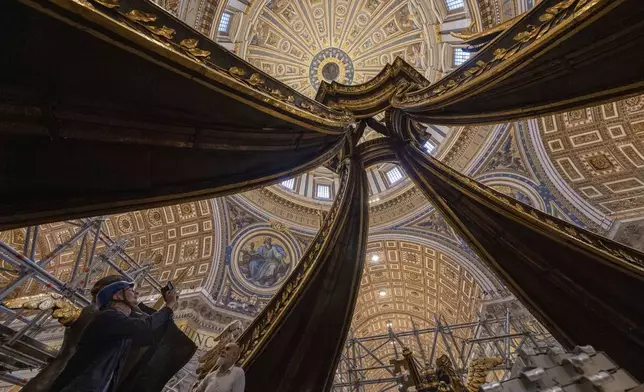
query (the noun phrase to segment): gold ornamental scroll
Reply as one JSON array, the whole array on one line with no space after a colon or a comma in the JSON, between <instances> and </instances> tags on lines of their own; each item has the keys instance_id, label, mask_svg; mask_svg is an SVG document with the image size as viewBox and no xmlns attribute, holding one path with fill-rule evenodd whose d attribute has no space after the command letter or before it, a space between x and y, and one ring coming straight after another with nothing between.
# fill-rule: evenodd
<instances>
[{"instance_id":1,"label":"gold ornamental scroll","mask_svg":"<svg viewBox=\"0 0 644 392\"><path fill-rule=\"evenodd\" d=\"M436 124L468 124L495 123L522 118L533 118L541 115L584 107L641 93L644 89L644 58L632 49L644 44L644 8L639 0L544 0L518 19L461 66L442 79L426 87L401 92L393 97L391 103L393 107L402 109L419 121Z\"/></svg>"},{"instance_id":2,"label":"gold ornamental scroll","mask_svg":"<svg viewBox=\"0 0 644 392\"><path fill-rule=\"evenodd\" d=\"M641 365L641 359L644 355L644 304L640 297L644 289L644 254L540 211L492 189L457 172L426 154L410 132L407 117L395 112L388 117L390 131L399 142L395 149L401 165L408 175L446 219L479 255L482 260L533 313L561 343L570 347L579 344L590 344L609 355L636 377L644 379L644 369Z\"/></svg>"},{"instance_id":3,"label":"gold ornamental scroll","mask_svg":"<svg viewBox=\"0 0 644 392\"><path fill-rule=\"evenodd\" d=\"M317 235L287 280L268 305L238 340L242 351L239 363L246 372L246 390L251 391L278 391L282 392L325 391L330 389L350 324L359 286L364 261L368 228L368 192L366 175L360 158L350 154L340 160L340 186L338 194Z\"/></svg>"}]
</instances>

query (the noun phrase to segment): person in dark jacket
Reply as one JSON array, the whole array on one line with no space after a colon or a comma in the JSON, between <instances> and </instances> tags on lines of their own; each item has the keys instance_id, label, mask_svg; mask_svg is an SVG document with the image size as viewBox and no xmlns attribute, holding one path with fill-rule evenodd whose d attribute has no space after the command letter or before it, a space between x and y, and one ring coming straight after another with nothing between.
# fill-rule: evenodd
<instances>
[{"instance_id":1,"label":"person in dark jacket","mask_svg":"<svg viewBox=\"0 0 644 392\"><path fill-rule=\"evenodd\" d=\"M54 383L51 392L115 392L130 348L150 344L157 331L166 327L172 320L173 308L176 304L177 296L174 290L167 292L164 298L166 303L164 308L148 316L142 317L129 317L133 309L138 305L133 283L121 280L104 286L98 293L96 302L101 311L86 327L78 343L76 351Z\"/></svg>"},{"instance_id":2,"label":"person in dark jacket","mask_svg":"<svg viewBox=\"0 0 644 392\"><path fill-rule=\"evenodd\" d=\"M64 369L67 363L76 351L77 345L85 328L94 318L100 312L96 303L96 297L99 291L108 284L123 280L122 275L109 275L97 281L90 291L92 298L92 303L84 308L78 318L69 326L65 328L63 343L58 356L50 363L46 366L32 379L22 388L21 392L46 392L50 390L53 383Z\"/></svg>"}]
</instances>

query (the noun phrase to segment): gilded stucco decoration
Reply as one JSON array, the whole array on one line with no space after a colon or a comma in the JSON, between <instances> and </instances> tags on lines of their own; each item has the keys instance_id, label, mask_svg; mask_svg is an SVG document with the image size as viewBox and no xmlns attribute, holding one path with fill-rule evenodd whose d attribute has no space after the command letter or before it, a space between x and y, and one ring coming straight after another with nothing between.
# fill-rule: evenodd
<instances>
[{"instance_id":1,"label":"gilded stucco decoration","mask_svg":"<svg viewBox=\"0 0 644 392\"><path fill-rule=\"evenodd\" d=\"M543 141L543 148L552 166L571 189L575 192L589 205L614 222L609 234L616 240L640 250L644 249L644 195L644 145L642 137L644 133L644 96L636 96L631 98L594 107L572 111L542 118L537 121L539 135Z\"/></svg>"},{"instance_id":2,"label":"gilded stucco decoration","mask_svg":"<svg viewBox=\"0 0 644 392\"><path fill-rule=\"evenodd\" d=\"M243 196L231 196L220 199L221 219L224 245L212 272L213 286L206 287L218 307L247 316L256 316L270 299L279 289L298 263L304 251L310 243L317 229L306 231L299 230L283 220L260 209L254 209L252 204Z\"/></svg>"},{"instance_id":3,"label":"gilded stucco decoration","mask_svg":"<svg viewBox=\"0 0 644 392\"><path fill-rule=\"evenodd\" d=\"M107 235L113 239L125 239L125 252L142 265L151 264L150 273L161 282L174 279L187 270L180 288L199 288L205 281L213 265L213 258L219 246L220 234L215 229L216 216L211 199L201 201L108 216L102 224ZM80 228L76 225L65 222L39 225L39 233L35 253L35 259L40 260L60 244L73 236ZM64 251L47 265L48 271L63 281L67 281L72 272L80 241L77 241L72 247ZM23 249L26 229L16 229L0 233L0 240L7 242L17 249ZM30 278L21 288L13 293L15 297L38 294L43 291L43 285ZM107 267L90 276L92 281L115 272ZM154 294L147 282L141 282L138 289L141 295ZM15 274L4 271L0 283L5 285ZM84 261L92 251L86 246L81 264L81 272L84 267ZM99 242L96 248L97 256L105 249L105 245Z\"/></svg>"},{"instance_id":4,"label":"gilded stucco decoration","mask_svg":"<svg viewBox=\"0 0 644 392\"><path fill-rule=\"evenodd\" d=\"M478 54L438 82L427 87L396 95L392 100L392 105L397 108L416 109L434 104L439 101L460 94L468 94L474 86L488 81L495 75L505 70L531 50L535 48L538 42L553 38L561 28L589 16L600 0L563 0L540 12L535 24L524 25L520 23L512 26L482 52Z\"/></svg>"},{"instance_id":5,"label":"gilded stucco decoration","mask_svg":"<svg viewBox=\"0 0 644 392\"><path fill-rule=\"evenodd\" d=\"M246 35L239 46L238 54L258 68L282 81L297 91L310 97L314 97L321 81L349 84L362 84L376 76L386 64L393 63L396 57L401 57L424 75L428 69L430 61L430 42L427 21L431 19L414 1L396 0L392 1L374 0L342 0L299 2L288 0L260 0L252 3L247 12L249 18L241 28Z\"/></svg>"},{"instance_id":6,"label":"gilded stucco decoration","mask_svg":"<svg viewBox=\"0 0 644 392\"><path fill-rule=\"evenodd\" d=\"M443 251L438 250L434 247L424 245L412 240L397 240L394 234L390 240L386 239L368 242L367 256L352 324L353 336L360 337L387 334L389 326L396 331L408 331L416 328L420 329L434 327L438 316L443 323L457 324L476 320L479 302L483 295L483 290L470 271ZM363 342L368 347L382 354L386 352L393 360L395 348L389 344L381 348L376 347L379 342ZM416 336L400 336L401 341L409 347L417 347ZM426 347L432 346L431 335L420 335L421 343ZM378 366L377 362L372 358L365 358L364 367ZM438 342L437 357L444 353L442 342ZM370 373L370 378L378 378L375 373ZM382 378L389 374L382 369ZM459 340L468 336L454 336Z\"/></svg>"},{"instance_id":7,"label":"gilded stucco decoration","mask_svg":"<svg viewBox=\"0 0 644 392\"><path fill-rule=\"evenodd\" d=\"M637 96L630 99L542 118L538 126L549 157L560 174L568 183L590 203L613 217L631 216L644 214L644 144L641 139L644 134L644 96Z\"/></svg>"}]
</instances>

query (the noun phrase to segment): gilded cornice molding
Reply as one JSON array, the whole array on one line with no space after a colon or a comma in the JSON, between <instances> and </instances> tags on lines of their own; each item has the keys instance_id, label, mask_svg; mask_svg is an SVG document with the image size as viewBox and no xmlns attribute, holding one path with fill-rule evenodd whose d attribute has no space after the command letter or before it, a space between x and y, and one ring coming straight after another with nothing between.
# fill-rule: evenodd
<instances>
[{"instance_id":1,"label":"gilded cornice molding","mask_svg":"<svg viewBox=\"0 0 644 392\"><path fill-rule=\"evenodd\" d=\"M425 88L394 96L392 102L394 108L417 109L432 103L443 96L446 99L471 88L472 85L483 83L510 66L518 60L524 61L521 55L529 53L537 45L531 45L539 41L545 41L554 37L570 24L590 16L594 8L600 4L604 5L608 2L604 0L559 0L555 1L546 1L533 11L519 17L517 22L509 28L483 51L455 71L438 82ZM555 3L550 7L546 7L547 3Z\"/></svg>"},{"instance_id":2,"label":"gilded cornice molding","mask_svg":"<svg viewBox=\"0 0 644 392\"><path fill-rule=\"evenodd\" d=\"M635 58L622 73L611 69L616 64L628 62L633 53L625 43L635 36L641 10L634 0L545 0L522 16L467 62L446 77L428 87L396 94L391 101L393 107L403 109L421 121L446 124L496 123L513 119L526 118L588 105L638 93L644 88ZM600 80L592 79L599 68L604 69L609 76ZM585 38L590 34L599 34L606 39L589 43ZM543 91L548 83L552 86L548 94L536 96L534 91ZM609 50L613 51L615 56L601 56ZM616 27L624 24L629 25L630 30Z\"/></svg>"}]
</instances>

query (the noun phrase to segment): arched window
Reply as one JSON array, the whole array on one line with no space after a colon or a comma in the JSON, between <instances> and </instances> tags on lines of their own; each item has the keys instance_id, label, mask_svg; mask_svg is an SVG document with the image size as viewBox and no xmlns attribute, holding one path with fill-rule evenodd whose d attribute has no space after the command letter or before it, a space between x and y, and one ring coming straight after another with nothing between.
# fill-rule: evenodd
<instances>
[{"instance_id":1,"label":"arched window","mask_svg":"<svg viewBox=\"0 0 644 392\"><path fill-rule=\"evenodd\" d=\"M425 149L427 153L431 155L434 150L435 150L436 146L437 145L430 141L426 141L423 146Z\"/></svg>"}]
</instances>

